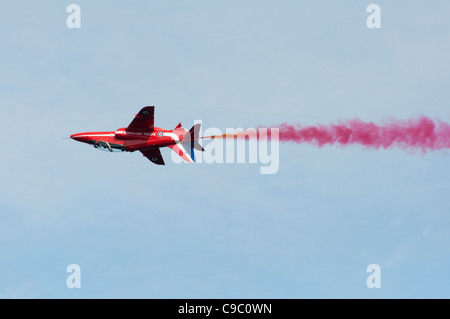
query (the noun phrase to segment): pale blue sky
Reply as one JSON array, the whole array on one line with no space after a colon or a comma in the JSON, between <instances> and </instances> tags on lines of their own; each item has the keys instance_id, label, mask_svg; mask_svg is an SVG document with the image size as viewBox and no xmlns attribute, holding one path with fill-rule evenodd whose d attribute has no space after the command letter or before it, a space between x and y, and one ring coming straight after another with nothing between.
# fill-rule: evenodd
<instances>
[{"instance_id":1,"label":"pale blue sky","mask_svg":"<svg viewBox=\"0 0 450 319\"><path fill-rule=\"evenodd\" d=\"M15 1L3 5L0 14L0 125L2 132L0 203L0 297L38 298L313 298L385 298L450 297L450 254L449 151L413 155L399 150L370 150L357 146L347 148L284 144L280 146L280 171L274 175L259 175L259 164L177 165L171 162L169 150L162 151L168 165L157 167L138 154L102 153L78 142L60 139L73 133L95 130L113 130L127 125L138 110L145 105L156 105L155 125L171 129L181 120L187 128L200 119L205 127L251 127L288 122L315 124L356 117L377 122L390 117L405 119L423 114L450 122L450 62L450 4L446 1L326 1L73 1ZM375 30L366 28L366 6L372 2L381 5L382 28ZM66 6L73 2L81 5L81 30L66 28ZM66 288L66 266L73 263L81 265L82 289ZM366 267L373 263L381 265L381 289L366 288Z\"/></svg>"}]
</instances>

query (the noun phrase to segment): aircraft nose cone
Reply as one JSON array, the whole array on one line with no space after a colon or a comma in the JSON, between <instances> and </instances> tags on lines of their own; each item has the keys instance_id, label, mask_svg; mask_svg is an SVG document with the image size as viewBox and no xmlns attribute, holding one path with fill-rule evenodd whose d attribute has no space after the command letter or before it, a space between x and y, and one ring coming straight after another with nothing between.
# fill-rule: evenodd
<instances>
[{"instance_id":1,"label":"aircraft nose cone","mask_svg":"<svg viewBox=\"0 0 450 319\"><path fill-rule=\"evenodd\" d=\"M77 140L75 141L80 141L81 139L78 135L80 134L73 134L69 137L72 139Z\"/></svg>"}]
</instances>

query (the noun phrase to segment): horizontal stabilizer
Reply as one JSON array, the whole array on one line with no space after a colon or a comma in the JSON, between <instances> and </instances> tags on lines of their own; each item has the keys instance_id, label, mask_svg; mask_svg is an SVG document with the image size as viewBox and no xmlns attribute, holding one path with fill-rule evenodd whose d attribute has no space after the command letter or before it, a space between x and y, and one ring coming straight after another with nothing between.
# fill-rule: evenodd
<instances>
[{"instance_id":1,"label":"horizontal stabilizer","mask_svg":"<svg viewBox=\"0 0 450 319\"><path fill-rule=\"evenodd\" d=\"M178 142L175 144L167 146L170 148L187 162L194 162L194 161L180 142Z\"/></svg>"}]
</instances>

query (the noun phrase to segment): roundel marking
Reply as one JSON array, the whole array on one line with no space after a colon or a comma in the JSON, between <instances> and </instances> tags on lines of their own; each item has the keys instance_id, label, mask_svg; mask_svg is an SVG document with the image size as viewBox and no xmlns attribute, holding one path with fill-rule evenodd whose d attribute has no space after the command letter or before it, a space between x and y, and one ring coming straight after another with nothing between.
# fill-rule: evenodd
<instances>
[{"instance_id":1,"label":"roundel marking","mask_svg":"<svg viewBox=\"0 0 450 319\"><path fill-rule=\"evenodd\" d=\"M165 134L162 132L158 132L158 136L161 137Z\"/></svg>"},{"instance_id":2,"label":"roundel marking","mask_svg":"<svg viewBox=\"0 0 450 319\"><path fill-rule=\"evenodd\" d=\"M151 161L156 162L158 161L158 158L157 157L153 157L152 156Z\"/></svg>"},{"instance_id":3,"label":"roundel marking","mask_svg":"<svg viewBox=\"0 0 450 319\"><path fill-rule=\"evenodd\" d=\"M142 112L144 115L148 115L150 112L146 110Z\"/></svg>"}]
</instances>

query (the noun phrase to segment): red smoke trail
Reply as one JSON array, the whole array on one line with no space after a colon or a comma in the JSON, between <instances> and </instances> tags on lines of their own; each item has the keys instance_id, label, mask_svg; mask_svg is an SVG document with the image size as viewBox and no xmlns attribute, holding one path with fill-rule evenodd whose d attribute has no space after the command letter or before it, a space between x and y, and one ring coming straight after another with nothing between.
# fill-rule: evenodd
<instances>
[{"instance_id":1,"label":"red smoke trail","mask_svg":"<svg viewBox=\"0 0 450 319\"><path fill-rule=\"evenodd\" d=\"M428 150L437 150L450 148L450 124L439 120L434 121L427 117L423 116L419 118L401 121L399 120L392 120L388 123L380 125L355 119L331 125L301 126L284 123L279 126L279 141L284 142L309 143L321 147L325 145L332 145L336 144L344 146L353 144L357 144L376 149L382 148L387 149L393 147L412 150L419 149L425 152Z\"/></svg>"},{"instance_id":2,"label":"red smoke trail","mask_svg":"<svg viewBox=\"0 0 450 319\"><path fill-rule=\"evenodd\" d=\"M279 130L279 141L284 142L307 143L321 147L325 145L338 145L345 146L357 144L362 145L369 148L378 149L382 148L387 149L394 147L407 150L420 150L424 153L429 150L433 150L450 149L450 124L439 120L434 121L427 117L423 116L417 119L403 120L392 120L384 124L380 125L370 122L364 122L358 119L349 120L329 125L302 126L299 124L292 124L284 123L278 126ZM245 134L237 134L231 135L223 134L225 135L213 136L209 138L232 138L245 137ZM270 139L270 130L268 130L268 136Z\"/></svg>"}]
</instances>

